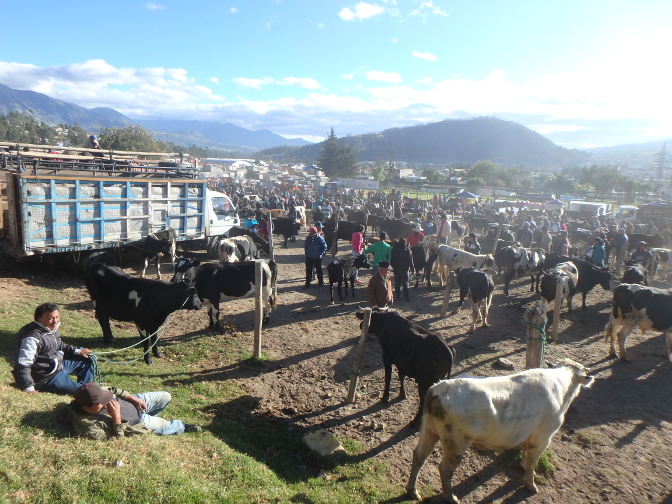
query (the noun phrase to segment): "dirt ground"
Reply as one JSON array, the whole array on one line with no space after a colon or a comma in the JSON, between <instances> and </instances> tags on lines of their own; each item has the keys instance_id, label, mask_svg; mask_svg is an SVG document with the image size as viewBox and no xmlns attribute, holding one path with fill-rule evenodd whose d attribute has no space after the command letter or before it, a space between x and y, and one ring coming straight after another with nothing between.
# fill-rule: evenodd
<instances>
[{"instance_id":1,"label":"dirt ground","mask_svg":"<svg viewBox=\"0 0 672 504\"><path fill-rule=\"evenodd\" d=\"M592 389L584 389L568 411L564 425L551 442L555 472L544 476L537 495L530 494L522 485L522 469L500 453L468 451L453 479L455 494L465 502L613 503L672 502L672 451L666 441L672 432L672 404L668 387L672 381L672 362L660 356L665 343L661 334L634 332L628 339L629 364L609 358L603 335L612 295L598 287L588 294L588 311L580 310L580 295L575 298L573 313L562 312L558 345L553 345L553 353L587 364L596 378ZM194 378L206 380L236 379L255 400L252 414L282 419L304 428L327 428L339 438L360 442L365 454L389 466L389 485L397 486L402 496L418 432L408 426L418 408L417 388L412 381L408 384L406 401L393 400L385 407L379 399L383 384L382 354L375 336L368 336L358 399L354 406L345 403L351 369L357 352L360 329L354 312L365 305L364 285L358 286L355 300L348 298L345 305L330 306L328 287L304 289L303 238L275 252L279 266L278 305L263 333L262 347L269 360L253 369L203 361ZM505 297L497 280L488 328L478 328L474 334L466 334L472 310L463 308L460 314L440 320L442 292L438 287L412 291L412 302L396 302L394 308L423 327L440 332L458 352L453 374L500 375L511 373L492 364L501 356L514 362L516 372L525 369L523 314L540 296L529 292L529 278L513 280L510 296ZM74 298L89 299L82 282L62 275L31 277L24 266L18 269L5 266L0 273L0 300L24 295L44 284L73 290ZM250 298L222 303L224 332L222 338L234 338L251 352L254 300ZM179 312L164 338L167 349L186 335L208 330L206 312ZM438 445L421 472L418 489L431 502L441 502L437 463L441 454ZM395 372L391 397L396 397L398 384ZM371 273L362 271L361 278L367 283ZM670 287L662 282L653 283L658 287ZM453 294L451 309L457 304ZM547 353L548 361L557 357Z\"/></svg>"}]
</instances>

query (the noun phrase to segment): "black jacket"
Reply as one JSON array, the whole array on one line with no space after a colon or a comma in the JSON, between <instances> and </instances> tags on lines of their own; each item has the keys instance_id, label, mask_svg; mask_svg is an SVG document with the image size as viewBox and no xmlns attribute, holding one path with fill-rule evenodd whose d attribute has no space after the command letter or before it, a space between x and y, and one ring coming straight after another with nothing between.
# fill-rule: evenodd
<instances>
[{"instance_id":1,"label":"black jacket","mask_svg":"<svg viewBox=\"0 0 672 504\"><path fill-rule=\"evenodd\" d=\"M73 356L79 353L77 347L65 344L61 341L59 331L52 333L46 328L36 322L31 322L19 330L18 337L19 353L15 363L13 374L20 389L24 391L33 390L35 386L47 381L56 373L63 369L63 355Z\"/></svg>"},{"instance_id":2,"label":"black jacket","mask_svg":"<svg viewBox=\"0 0 672 504\"><path fill-rule=\"evenodd\" d=\"M410 269L413 269L413 262L411 250L398 242L392 245L390 265L396 273L406 272Z\"/></svg>"}]
</instances>

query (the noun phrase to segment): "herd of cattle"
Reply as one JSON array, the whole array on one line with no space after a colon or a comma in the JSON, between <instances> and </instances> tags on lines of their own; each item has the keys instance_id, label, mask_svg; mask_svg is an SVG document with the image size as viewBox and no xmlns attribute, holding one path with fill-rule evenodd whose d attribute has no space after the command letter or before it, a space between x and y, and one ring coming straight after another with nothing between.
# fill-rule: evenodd
<instances>
[{"instance_id":1,"label":"herd of cattle","mask_svg":"<svg viewBox=\"0 0 672 504\"><path fill-rule=\"evenodd\" d=\"M580 364L565 359L558 368L530 370L508 376L481 378L462 375L449 380L456 352L439 334L427 330L392 311L373 309L368 332L376 333L382 349L385 374L384 402L388 402L393 364L397 368L401 384L400 396L405 398L404 377L414 378L418 384L420 404L412 425L421 424L420 438L414 451L410 478L406 488L410 496L419 500L416 483L419 472L438 439L445 449L440 468L444 499L458 502L452 491L451 478L466 449L472 445L482 448L500 449L522 447L525 486L535 492L534 473L539 457L563 422L565 413L582 386L590 386L593 379ZM438 272L440 285L460 292L456 313L468 297L472 304L470 333L479 320L486 326L495 286L491 275L504 272L503 295L508 295L511 280L516 276L531 276L531 292L537 291L546 302L554 301L558 287L570 311L574 294L581 292L583 310L587 309L586 296L597 285L614 292L614 302L604 340L611 339L610 355L615 355L615 337L618 341L620 358L626 359L625 340L635 327L666 333L665 355L669 355L672 342L672 291L648 287L647 270L636 264L629 265L622 279L617 279L613 271L576 258L532 248L524 248L508 239L492 254L476 255L441 243L431 235L412 248L418 288L420 279L430 288L433 269ZM161 357L157 344L160 331L170 314L179 309L198 310L205 304L211 329L218 324L220 299L247 297L255 292L255 266L262 262L262 295L265 324L276 304L272 287L277 282L278 268L274 261L260 258L270 253L269 244L256 234L243 228L233 228L229 237L218 242L219 262L205 262L176 256L175 236L170 230L152 235L145 242L145 270L150 257L156 257L158 278L161 254L170 255L174 275L171 282L132 277L100 257L88 267L84 279L107 344L112 340L109 319L135 322L143 342L145 363L152 364L151 354ZM341 284L354 295L356 269L371 267L365 256L333 259L327 266L331 304L335 284L342 304ZM378 225L393 239L410 235L414 224L394 219L383 219ZM324 229L328 238L350 240L354 229L348 220ZM273 219L273 232L287 238L298 234L297 223L280 217ZM451 227L459 244L468 227L453 220ZM656 251L663 262L664 251Z\"/></svg>"}]
</instances>

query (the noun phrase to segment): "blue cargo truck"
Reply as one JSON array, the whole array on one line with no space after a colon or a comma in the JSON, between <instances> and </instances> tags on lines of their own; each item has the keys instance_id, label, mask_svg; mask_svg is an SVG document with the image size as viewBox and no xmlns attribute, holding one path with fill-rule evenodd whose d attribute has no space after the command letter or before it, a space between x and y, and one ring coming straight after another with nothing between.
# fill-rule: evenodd
<instances>
[{"instance_id":1,"label":"blue cargo truck","mask_svg":"<svg viewBox=\"0 0 672 504\"><path fill-rule=\"evenodd\" d=\"M131 246L139 246L147 234L173 227L179 241L187 245L205 246L227 233L230 227L239 224L236 209L225 194L208 189L206 181L198 179L196 170L186 170L173 167L145 166L141 169L104 165L84 167L81 162L51 162L39 164L4 163L5 173L5 186L2 191L3 211L2 235L0 243L5 252L18 259L67 254L67 259L80 262L93 251L110 250Z\"/></svg>"}]
</instances>

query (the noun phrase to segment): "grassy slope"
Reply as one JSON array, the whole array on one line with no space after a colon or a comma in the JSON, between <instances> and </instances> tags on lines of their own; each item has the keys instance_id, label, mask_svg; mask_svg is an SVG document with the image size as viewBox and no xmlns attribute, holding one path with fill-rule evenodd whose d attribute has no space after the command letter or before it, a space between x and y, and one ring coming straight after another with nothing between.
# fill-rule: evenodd
<instances>
[{"instance_id":1,"label":"grassy slope","mask_svg":"<svg viewBox=\"0 0 672 504\"><path fill-rule=\"evenodd\" d=\"M0 433L0 502L109 503L308 502L376 502L400 495L402 489L389 483L384 465L368 459L360 460L356 455L358 445L343 440L349 456L323 458L308 452L301 442L304 428L285 421L251 414L258 399L250 396L234 381L198 381L198 370L215 366L260 366L246 358L244 351L233 344L223 345L221 335L209 333L167 348L166 357L151 368L140 362L126 365L101 364L103 381L132 391L168 390L173 396L173 403L163 414L168 418L179 418L205 427L202 433L171 437L137 436L102 442L74 438L63 418L68 410L68 398L45 393L27 395L16 389L11 371L16 352L16 331L31 319L36 304L49 300L61 304L62 328L65 342L101 351L124 347L137 341L136 335L115 330L118 336L113 348L103 348L100 328L92 316L68 310L68 291L35 290L35 299L16 299L0 304ZM137 357L138 350L125 351L119 358ZM115 468L115 461L122 461L123 465Z\"/></svg>"}]
</instances>

